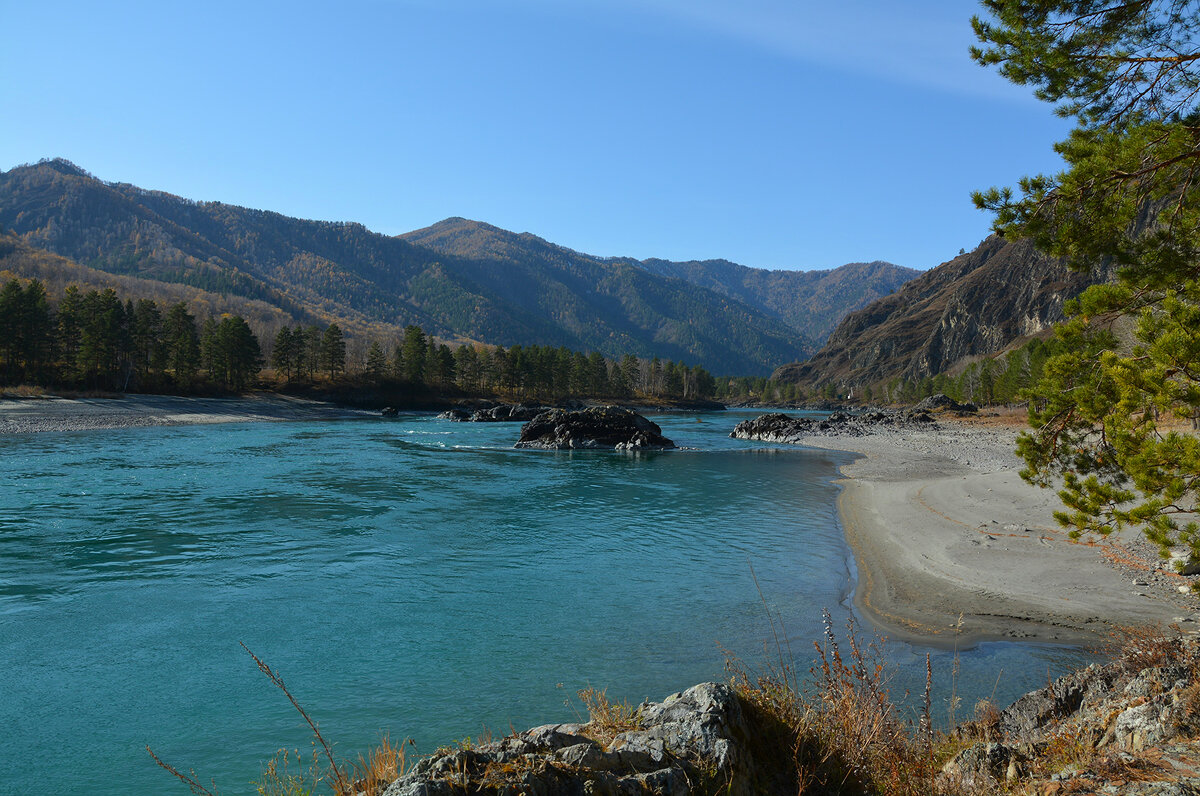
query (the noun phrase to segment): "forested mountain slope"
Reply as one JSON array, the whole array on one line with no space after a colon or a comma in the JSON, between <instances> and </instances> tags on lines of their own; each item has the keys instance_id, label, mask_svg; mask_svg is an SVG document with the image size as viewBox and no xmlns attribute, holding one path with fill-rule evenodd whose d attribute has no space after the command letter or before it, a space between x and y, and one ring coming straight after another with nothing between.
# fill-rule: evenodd
<instances>
[{"instance_id":1,"label":"forested mountain slope","mask_svg":"<svg viewBox=\"0 0 1200 796\"><path fill-rule=\"evenodd\" d=\"M652 273L680 278L763 310L819 343L823 343L841 320L849 313L893 292L906 282L920 275L920 271L881 261L847 264L831 270L811 271L768 270L748 267L725 260L674 262L656 259L634 262Z\"/></svg>"},{"instance_id":2,"label":"forested mountain slope","mask_svg":"<svg viewBox=\"0 0 1200 796\"><path fill-rule=\"evenodd\" d=\"M234 295L211 292L189 285L108 273L80 265L74 261L28 245L14 235L0 232L0 284L15 277L41 280L50 296L60 296L69 285L78 286L83 292L113 288L121 300L149 299L164 305L183 302L193 315L202 318L228 314L241 316L263 334L271 334L281 326L304 323L319 320L305 314L293 315L268 302Z\"/></svg>"},{"instance_id":3,"label":"forested mountain slope","mask_svg":"<svg viewBox=\"0 0 1200 796\"><path fill-rule=\"evenodd\" d=\"M716 369L723 373L740 372L735 352L746 351L755 364L779 356L805 355L816 348L809 339L763 311L679 279L656 276L628 262L591 256L551 243L529 233L514 233L481 222L452 218L402 236L406 240L439 252L471 281L541 317L549 318L593 349L611 340L623 341L624 351L634 351L636 335L649 333L657 350L698 352L704 362L718 356L727 364Z\"/></svg>"},{"instance_id":4,"label":"forested mountain slope","mask_svg":"<svg viewBox=\"0 0 1200 796\"><path fill-rule=\"evenodd\" d=\"M775 379L814 386L863 387L897 378L915 380L945 372L965 358L995 353L1021 338L1044 332L1063 318L1063 304L1101 276L1071 272L1060 260L1038 253L1029 241L990 236L974 250L942 264L902 286L897 292L845 317L822 348L807 362L785 365L775 372Z\"/></svg>"},{"instance_id":5,"label":"forested mountain slope","mask_svg":"<svg viewBox=\"0 0 1200 796\"><path fill-rule=\"evenodd\" d=\"M214 202L200 203L131 185L102 182L66 161L53 160L0 173L0 230L12 230L25 244L67 257L84 266L106 272L186 285L268 303L291 317L314 316L344 320L347 326L418 324L438 336L505 345L538 343L619 355L657 356L696 363L720 373L765 374L781 363L803 357L815 347L809 339L761 309L680 279L658 276L628 262L587 256L536 238L457 219L400 238L375 234L358 224L311 221Z\"/></svg>"}]
</instances>

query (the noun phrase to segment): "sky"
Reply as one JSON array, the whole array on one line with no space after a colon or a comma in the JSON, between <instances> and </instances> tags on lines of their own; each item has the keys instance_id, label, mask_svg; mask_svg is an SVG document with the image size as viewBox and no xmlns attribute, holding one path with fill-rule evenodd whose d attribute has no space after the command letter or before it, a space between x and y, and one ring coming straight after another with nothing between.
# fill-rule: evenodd
<instances>
[{"instance_id":1,"label":"sky","mask_svg":"<svg viewBox=\"0 0 1200 796\"><path fill-rule=\"evenodd\" d=\"M475 219L596 255L680 260L722 258L760 268L817 269L880 259L922 270L936 265L987 237L991 217L973 207L969 192L1061 167L1052 147L1070 128L1025 88L1011 85L969 59L975 3L964 0L849 0L840 4L777 0L346 0L342 2L77 2L0 0L0 23L8 34L0 51L0 169L63 156L101 179L312 219L359 222L382 234L401 234L455 215Z\"/></svg>"}]
</instances>

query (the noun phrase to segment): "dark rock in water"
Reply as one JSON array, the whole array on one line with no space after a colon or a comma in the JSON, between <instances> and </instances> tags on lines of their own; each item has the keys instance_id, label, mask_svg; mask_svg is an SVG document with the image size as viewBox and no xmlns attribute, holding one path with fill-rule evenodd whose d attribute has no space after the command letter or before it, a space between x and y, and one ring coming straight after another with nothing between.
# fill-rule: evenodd
<instances>
[{"instance_id":1,"label":"dark rock in water","mask_svg":"<svg viewBox=\"0 0 1200 796\"><path fill-rule=\"evenodd\" d=\"M526 422L532 419L548 408L541 405L511 404L502 404L470 411L459 407L440 413L436 418L460 422Z\"/></svg>"},{"instance_id":2,"label":"dark rock in water","mask_svg":"<svg viewBox=\"0 0 1200 796\"><path fill-rule=\"evenodd\" d=\"M382 410L382 417L397 417L399 413L399 409L395 407L387 407Z\"/></svg>"},{"instance_id":3,"label":"dark rock in water","mask_svg":"<svg viewBox=\"0 0 1200 796\"><path fill-rule=\"evenodd\" d=\"M582 794L695 794L720 792L742 796L777 791L781 761L756 759L755 749L762 746L761 729L754 728L739 697L725 684L707 683L639 707L629 725L609 740L588 725L547 725L472 749L438 753L417 763L409 773L389 786L383 796L438 796L465 793L525 793L546 796L578 796Z\"/></svg>"},{"instance_id":4,"label":"dark rock in water","mask_svg":"<svg viewBox=\"0 0 1200 796\"><path fill-rule=\"evenodd\" d=\"M676 447L672 441L662 436L660 426L631 410L609 406L576 410L550 409L539 414L523 426L516 448L567 449L600 449L609 448L619 450L667 449Z\"/></svg>"},{"instance_id":5,"label":"dark rock in water","mask_svg":"<svg viewBox=\"0 0 1200 796\"><path fill-rule=\"evenodd\" d=\"M858 415L836 412L826 418L803 418L777 413L767 414L738 424L729 436L736 438L771 442L794 443L805 436L863 436L882 429L895 429L935 423L933 419L927 412L910 412L900 413L880 411L871 411Z\"/></svg>"},{"instance_id":6,"label":"dark rock in water","mask_svg":"<svg viewBox=\"0 0 1200 796\"><path fill-rule=\"evenodd\" d=\"M978 407L972 403L961 404L941 392L923 399L914 406L911 411L916 412L924 412L940 410L945 410L959 412L974 413L978 412Z\"/></svg>"},{"instance_id":7,"label":"dark rock in water","mask_svg":"<svg viewBox=\"0 0 1200 796\"><path fill-rule=\"evenodd\" d=\"M548 408L541 405L532 405L516 404L514 405L501 405L487 409L476 410L470 418L473 422L528 422Z\"/></svg>"}]
</instances>

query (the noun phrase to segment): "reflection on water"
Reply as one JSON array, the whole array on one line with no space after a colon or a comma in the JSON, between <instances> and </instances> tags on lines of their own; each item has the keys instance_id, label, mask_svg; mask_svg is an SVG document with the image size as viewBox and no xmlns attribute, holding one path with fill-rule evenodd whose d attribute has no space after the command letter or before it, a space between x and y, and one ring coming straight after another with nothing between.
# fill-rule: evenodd
<instances>
[{"instance_id":1,"label":"reflection on water","mask_svg":"<svg viewBox=\"0 0 1200 796\"><path fill-rule=\"evenodd\" d=\"M640 701L724 676L722 647L754 663L771 636L750 566L802 659L820 633L820 611L827 606L841 625L848 615L851 563L838 526L831 482L841 455L750 444L726 437L742 414L658 417L666 434L690 450L651 454L515 451L516 425L451 423L426 417L299 424L280 423L0 437L0 656L6 675L0 706L12 758L26 763L5 771L3 788L29 793L54 780L64 792L150 793L169 786L142 750L150 742L163 757L216 781L223 793L252 792L248 783L278 747L307 745L305 728L239 648L243 641L283 674L291 689L347 754L375 741L381 731L414 736L423 749L491 727L498 730L576 717L563 698L586 685L608 686L610 696ZM1074 661L1064 650L987 644L962 656L956 690L968 706L980 695L1006 700ZM924 650L892 644L888 654L899 667L894 693L923 687ZM953 653L936 652L940 691L949 695Z\"/></svg>"}]
</instances>

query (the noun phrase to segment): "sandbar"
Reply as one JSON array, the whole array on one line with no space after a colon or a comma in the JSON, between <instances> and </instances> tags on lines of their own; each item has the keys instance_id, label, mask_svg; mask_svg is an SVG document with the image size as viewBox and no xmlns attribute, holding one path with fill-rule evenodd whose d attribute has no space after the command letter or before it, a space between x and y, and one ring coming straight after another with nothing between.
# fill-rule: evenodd
<instances>
[{"instance_id":1,"label":"sandbar","mask_svg":"<svg viewBox=\"0 0 1200 796\"><path fill-rule=\"evenodd\" d=\"M154 395L128 395L116 398L71 398L49 397L0 399L0 435L46 432L59 432L219 423L343 419L347 418L379 416L375 413L346 408L318 401L275 394L254 394L235 398L189 397Z\"/></svg>"},{"instance_id":2,"label":"sandbar","mask_svg":"<svg viewBox=\"0 0 1200 796\"><path fill-rule=\"evenodd\" d=\"M1156 550L1137 530L1128 530L1091 543L1071 540L1052 516L1062 506L1054 492L1029 485L1020 478L1021 463L1013 451L1018 430L1010 423L986 425L943 418L934 429L884 430L865 437L804 437L799 445L858 453L862 457L843 467L839 508L845 534L859 568L854 601L861 614L889 636L949 647L994 640L1096 645L1121 627L1178 624L1186 633L1200 629L1200 598L1177 590L1190 580L1165 570Z\"/></svg>"}]
</instances>

